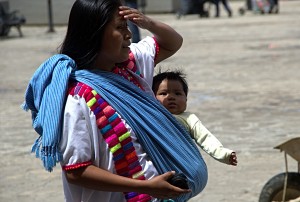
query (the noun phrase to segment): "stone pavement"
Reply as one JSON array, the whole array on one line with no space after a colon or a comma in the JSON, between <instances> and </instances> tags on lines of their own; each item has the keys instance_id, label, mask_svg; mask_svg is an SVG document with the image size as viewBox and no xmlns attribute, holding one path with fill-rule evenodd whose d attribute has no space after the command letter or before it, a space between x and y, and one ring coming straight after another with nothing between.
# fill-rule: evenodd
<instances>
[{"instance_id":1,"label":"stone pavement","mask_svg":"<svg viewBox=\"0 0 300 202\"><path fill-rule=\"evenodd\" d=\"M170 25L183 35L184 41L183 47L172 57L157 66L164 69L181 68L187 73L190 89L188 109L198 114L205 126L227 147L236 150L239 162L237 168L219 163L202 152L208 167L209 179L206 189L191 201L214 202L257 202L262 187L272 176L285 171L283 154L272 148L289 139L300 135L299 121L300 109L300 1L290 1L286 0L280 2L280 13L276 15L261 15L248 12L243 16L239 16L237 11L239 7L244 6L244 2L231 2L234 12L233 18L227 18L223 9L221 18L200 19L195 15L188 15L178 21L173 14L149 15ZM56 52L57 48L63 39L67 27L55 27L56 33L46 33L48 27L23 27L24 38L18 38L17 30L12 30L9 38L0 39L0 49L1 101L0 108L1 120L0 151L1 160L0 171L0 202L64 201L59 166L51 174L44 171L40 161L30 154L31 146L37 136L31 127L30 114L23 112L20 108L27 83L35 70L43 61ZM296 170L296 163L293 159L288 159L291 172ZM150 34L143 30L141 35L145 36Z\"/></svg>"}]
</instances>

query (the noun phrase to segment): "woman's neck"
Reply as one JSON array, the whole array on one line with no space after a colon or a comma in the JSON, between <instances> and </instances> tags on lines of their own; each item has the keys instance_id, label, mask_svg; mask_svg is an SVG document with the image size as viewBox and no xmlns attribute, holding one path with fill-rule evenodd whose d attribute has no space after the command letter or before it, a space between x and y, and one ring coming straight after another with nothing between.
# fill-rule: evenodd
<instances>
[{"instance_id":1,"label":"woman's neck","mask_svg":"<svg viewBox=\"0 0 300 202\"><path fill-rule=\"evenodd\" d=\"M112 71L115 66L115 64L110 62L105 62L102 60L97 59L94 64L93 67L93 69L96 69L104 71L110 71L108 72Z\"/></svg>"}]
</instances>

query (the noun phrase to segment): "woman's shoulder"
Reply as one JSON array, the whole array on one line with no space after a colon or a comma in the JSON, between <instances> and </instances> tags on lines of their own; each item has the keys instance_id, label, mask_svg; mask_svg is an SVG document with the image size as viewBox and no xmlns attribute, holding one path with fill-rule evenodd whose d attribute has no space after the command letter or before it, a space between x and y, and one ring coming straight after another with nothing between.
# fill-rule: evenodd
<instances>
[{"instance_id":1,"label":"woman's shoulder","mask_svg":"<svg viewBox=\"0 0 300 202\"><path fill-rule=\"evenodd\" d=\"M158 53L158 48L159 48L157 43L156 42L155 38L148 36L146 37L137 43L132 43L130 46L130 48L133 53L137 58L138 59L141 57L149 56L149 55L154 58L156 54L157 51Z\"/></svg>"},{"instance_id":2,"label":"woman's shoulder","mask_svg":"<svg viewBox=\"0 0 300 202\"><path fill-rule=\"evenodd\" d=\"M81 82L73 82L69 84L68 93L68 94L73 96L77 95L81 97L85 97L84 98L88 97L88 95L92 93L93 89L89 86Z\"/></svg>"}]
</instances>

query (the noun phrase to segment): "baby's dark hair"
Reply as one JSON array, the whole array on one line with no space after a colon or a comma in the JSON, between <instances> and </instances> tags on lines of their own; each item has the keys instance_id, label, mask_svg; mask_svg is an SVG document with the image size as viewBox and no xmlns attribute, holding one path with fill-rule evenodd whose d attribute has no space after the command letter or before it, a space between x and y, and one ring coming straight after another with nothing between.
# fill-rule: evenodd
<instances>
[{"instance_id":1,"label":"baby's dark hair","mask_svg":"<svg viewBox=\"0 0 300 202\"><path fill-rule=\"evenodd\" d=\"M152 92L153 90L154 94L156 94L159 86L163 80L167 79L168 80L173 80L178 81L182 84L184 92L187 97L188 93L188 85L186 80L186 76L183 72L179 70L174 70L176 71L170 71L160 72L156 75L153 78Z\"/></svg>"}]
</instances>

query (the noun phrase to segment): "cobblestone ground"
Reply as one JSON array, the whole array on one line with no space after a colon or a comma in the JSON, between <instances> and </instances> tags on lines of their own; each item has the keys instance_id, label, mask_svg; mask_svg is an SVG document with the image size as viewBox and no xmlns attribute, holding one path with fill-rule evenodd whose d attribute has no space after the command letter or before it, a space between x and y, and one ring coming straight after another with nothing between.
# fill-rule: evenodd
<instances>
[{"instance_id":1,"label":"cobblestone ground","mask_svg":"<svg viewBox=\"0 0 300 202\"><path fill-rule=\"evenodd\" d=\"M299 120L300 110L300 9L300 1L280 1L280 14L264 15L247 12L243 16L239 16L238 9L243 6L244 2L231 2L234 12L233 18L227 18L224 9L220 18L199 19L197 15L189 15L177 20L173 14L149 15L163 21L172 26L184 36L184 44L178 53L158 66L164 69L183 68L187 74L190 87L189 102L188 110L197 113L206 127L210 129L222 142L224 146L236 150L238 157L239 165L235 167L222 164L212 159L202 152L208 167L209 179L206 189L190 201L213 202L256 202L263 186L272 176L285 171L283 154L272 148L291 138L300 136ZM31 127L30 114L23 112L20 108L26 86L35 69L47 58L56 52L57 47L63 39L67 27L55 27L56 33L46 33L48 27L33 27L23 26L24 38L19 38L16 30L12 29L9 38L0 39L0 72L1 116L0 155L2 159L0 167L0 201L6 202L63 201L63 194L59 166L51 174L44 171L40 161L30 154L31 145L37 136ZM289 170L296 170L296 162L289 157ZM142 31L142 35L146 36L148 32Z\"/></svg>"}]
</instances>

